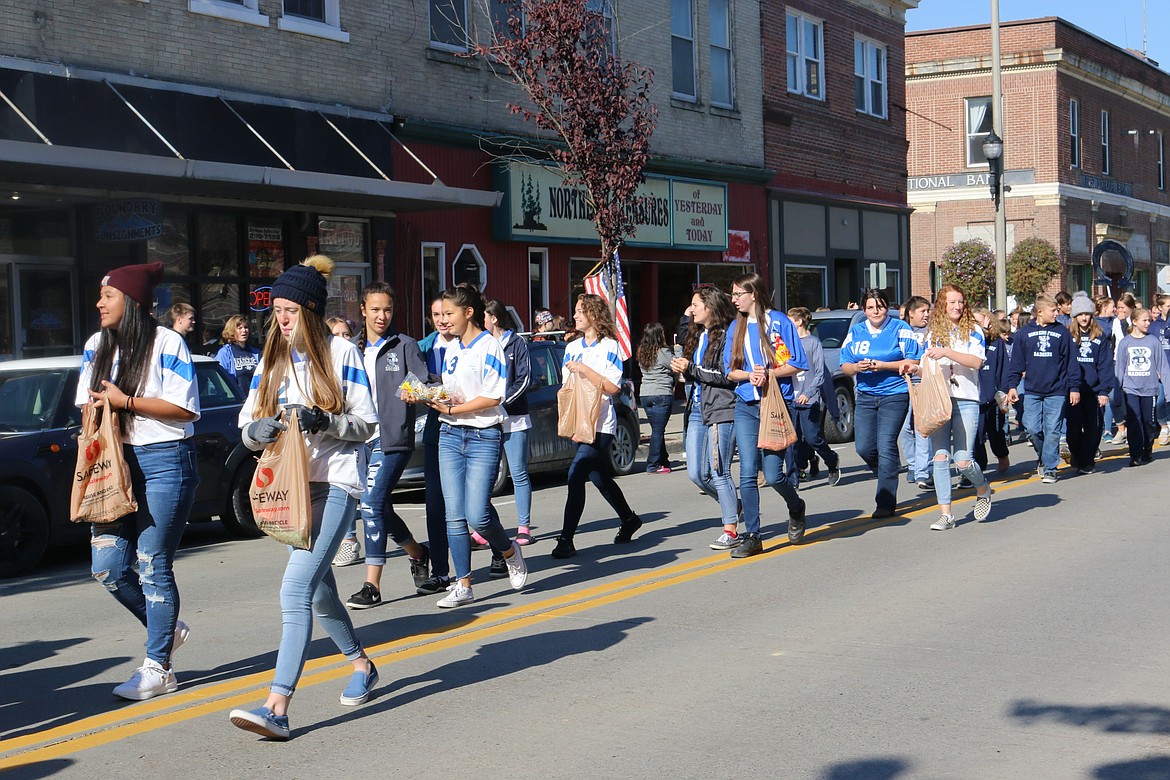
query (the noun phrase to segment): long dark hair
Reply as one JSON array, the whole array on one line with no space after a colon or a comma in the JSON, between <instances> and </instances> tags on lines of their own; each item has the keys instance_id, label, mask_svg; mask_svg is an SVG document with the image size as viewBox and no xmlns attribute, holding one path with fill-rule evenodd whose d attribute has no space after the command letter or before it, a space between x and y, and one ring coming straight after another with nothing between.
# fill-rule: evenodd
<instances>
[{"instance_id":1,"label":"long dark hair","mask_svg":"<svg viewBox=\"0 0 1170 780\"><path fill-rule=\"evenodd\" d=\"M645 325L637 351L637 362L644 371L653 368L656 363L659 350L667 348L664 328L660 323L655 322Z\"/></svg>"},{"instance_id":2,"label":"long dark hair","mask_svg":"<svg viewBox=\"0 0 1170 780\"><path fill-rule=\"evenodd\" d=\"M775 349L769 342L768 336L767 315L772 299L771 293L765 281L756 273L750 272L734 279L733 285L738 286L750 293L754 294L754 306L762 354L767 366L771 368L775 355ZM737 311L738 322L733 340L731 366L731 370L743 370L745 363L745 349L744 345L748 315Z\"/></svg>"},{"instance_id":3,"label":"long dark hair","mask_svg":"<svg viewBox=\"0 0 1170 780\"><path fill-rule=\"evenodd\" d=\"M464 282L444 291L440 297L444 300L452 301L456 307L465 309L469 308L473 309L471 320L481 330L485 328L485 322L484 317L486 304L482 295L477 287L470 283Z\"/></svg>"},{"instance_id":4,"label":"long dark hair","mask_svg":"<svg viewBox=\"0 0 1170 780\"><path fill-rule=\"evenodd\" d=\"M494 317L504 330L517 330L517 325L514 318L504 303L497 300L490 300L485 305L485 313Z\"/></svg>"},{"instance_id":5,"label":"long dark hair","mask_svg":"<svg viewBox=\"0 0 1170 780\"><path fill-rule=\"evenodd\" d=\"M692 318L684 344L684 354L688 360L693 359L701 334L705 329L708 333L708 354L712 354L712 350L717 350L721 353L727 327L737 314L728 294L720 288L706 285L695 290L694 295L699 297L705 306L712 313L712 322L707 326L698 325Z\"/></svg>"},{"instance_id":6,"label":"long dark hair","mask_svg":"<svg viewBox=\"0 0 1170 780\"><path fill-rule=\"evenodd\" d=\"M93 359L90 389L97 393L103 390L101 382L107 379L129 396L136 396L141 394L146 383L158 327L156 319L133 298L118 291L123 295L124 303L123 316L117 328L103 328L100 332L100 339ZM116 413L121 431L125 436L133 429L134 413L123 409ZM113 373L115 352L118 356L117 372Z\"/></svg>"}]
</instances>

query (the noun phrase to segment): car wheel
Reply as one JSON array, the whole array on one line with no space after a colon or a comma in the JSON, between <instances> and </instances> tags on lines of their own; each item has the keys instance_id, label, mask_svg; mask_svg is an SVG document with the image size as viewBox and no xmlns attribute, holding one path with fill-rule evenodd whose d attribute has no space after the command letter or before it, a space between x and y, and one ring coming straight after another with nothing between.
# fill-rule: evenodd
<instances>
[{"instance_id":1,"label":"car wheel","mask_svg":"<svg viewBox=\"0 0 1170 780\"><path fill-rule=\"evenodd\" d=\"M509 471L505 454L501 451L498 472L495 480L492 486L491 493L492 496L499 496L504 492L507 486L509 478Z\"/></svg>"},{"instance_id":2,"label":"car wheel","mask_svg":"<svg viewBox=\"0 0 1170 780\"><path fill-rule=\"evenodd\" d=\"M263 535L262 531L256 526L249 497L249 487L254 474L257 461L254 457L246 457L232 477L227 510L221 516L221 521L228 532L233 536L240 538L255 538Z\"/></svg>"},{"instance_id":3,"label":"car wheel","mask_svg":"<svg viewBox=\"0 0 1170 780\"><path fill-rule=\"evenodd\" d=\"M640 436L637 424L626 416L618 415L618 422L610 455L614 473L619 476L629 475L633 470Z\"/></svg>"},{"instance_id":4,"label":"car wheel","mask_svg":"<svg viewBox=\"0 0 1170 780\"><path fill-rule=\"evenodd\" d=\"M854 436L854 396L847 385L837 385L835 389L837 403L839 411L839 419L835 421L826 415L823 425L824 435L827 442L835 444L851 441Z\"/></svg>"},{"instance_id":5,"label":"car wheel","mask_svg":"<svg viewBox=\"0 0 1170 780\"><path fill-rule=\"evenodd\" d=\"M45 508L33 493L16 486L0 486L0 578L14 577L30 571L41 559L48 546L50 535L50 524Z\"/></svg>"}]
</instances>

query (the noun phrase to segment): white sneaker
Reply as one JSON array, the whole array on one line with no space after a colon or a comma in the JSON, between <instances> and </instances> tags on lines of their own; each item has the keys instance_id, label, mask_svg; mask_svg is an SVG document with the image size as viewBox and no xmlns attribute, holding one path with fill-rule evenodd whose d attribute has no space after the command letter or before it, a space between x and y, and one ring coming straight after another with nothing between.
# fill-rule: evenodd
<instances>
[{"instance_id":1,"label":"white sneaker","mask_svg":"<svg viewBox=\"0 0 1170 780\"><path fill-rule=\"evenodd\" d=\"M436 603L439 608L452 608L468 604L474 602L474 596L471 587L464 587L457 582L452 584L447 595Z\"/></svg>"},{"instance_id":2,"label":"white sneaker","mask_svg":"<svg viewBox=\"0 0 1170 780\"><path fill-rule=\"evenodd\" d=\"M519 590L523 589L526 583L528 575L528 568L526 562L523 557L520 546L513 541L513 555L505 559L508 576L511 585L515 590Z\"/></svg>"},{"instance_id":3,"label":"white sneaker","mask_svg":"<svg viewBox=\"0 0 1170 780\"><path fill-rule=\"evenodd\" d=\"M975 501L973 514L977 521L982 521L987 519L990 515L992 502L992 492L989 487L987 496L977 496Z\"/></svg>"},{"instance_id":4,"label":"white sneaker","mask_svg":"<svg viewBox=\"0 0 1170 780\"><path fill-rule=\"evenodd\" d=\"M1164 446L1170 443L1170 427L1166 426L1162 426L1159 437L1157 441L1159 445Z\"/></svg>"},{"instance_id":5,"label":"white sneaker","mask_svg":"<svg viewBox=\"0 0 1170 780\"><path fill-rule=\"evenodd\" d=\"M146 659L143 665L136 670L129 680L113 689L114 695L124 699L138 701L149 699L164 694L175 692L178 686L173 669L166 669L151 659Z\"/></svg>"},{"instance_id":6,"label":"white sneaker","mask_svg":"<svg viewBox=\"0 0 1170 780\"><path fill-rule=\"evenodd\" d=\"M1121 445L1127 443L1127 434L1124 429L1120 429L1113 437L1112 442L1115 445Z\"/></svg>"},{"instance_id":7,"label":"white sneaker","mask_svg":"<svg viewBox=\"0 0 1170 780\"><path fill-rule=\"evenodd\" d=\"M930 530L944 531L954 529L956 522L954 516L949 514L942 514L939 520L930 526Z\"/></svg>"},{"instance_id":8,"label":"white sneaker","mask_svg":"<svg viewBox=\"0 0 1170 780\"><path fill-rule=\"evenodd\" d=\"M190 632L189 626L179 619L176 624L171 652L171 655L180 648L185 642L189 636Z\"/></svg>"},{"instance_id":9,"label":"white sneaker","mask_svg":"<svg viewBox=\"0 0 1170 780\"><path fill-rule=\"evenodd\" d=\"M338 567L350 566L358 563L362 561L363 557L360 552L360 547L357 541L352 539L344 539L337 553L333 559L332 565Z\"/></svg>"}]
</instances>

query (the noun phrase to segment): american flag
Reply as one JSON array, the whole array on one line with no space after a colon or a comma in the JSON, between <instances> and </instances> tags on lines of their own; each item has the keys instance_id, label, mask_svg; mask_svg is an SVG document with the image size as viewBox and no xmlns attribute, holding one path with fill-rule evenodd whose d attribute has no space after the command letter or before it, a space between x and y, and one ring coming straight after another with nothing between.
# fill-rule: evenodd
<instances>
[{"instance_id":1,"label":"american flag","mask_svg":"<svg viewBox=\"0 0 1170 780\"><path fill-rule=\"evenodd\" d=\"M602 264L601 268L584 279L584 288L587 293L599 296L608 303L610 302L610 281L616 293L616 303L614 307L617 330L617 338L620 359L624 361L632 356L628 310L621 270L620 258L616 249L612 260Z\"/></svg>"}]
</instances>

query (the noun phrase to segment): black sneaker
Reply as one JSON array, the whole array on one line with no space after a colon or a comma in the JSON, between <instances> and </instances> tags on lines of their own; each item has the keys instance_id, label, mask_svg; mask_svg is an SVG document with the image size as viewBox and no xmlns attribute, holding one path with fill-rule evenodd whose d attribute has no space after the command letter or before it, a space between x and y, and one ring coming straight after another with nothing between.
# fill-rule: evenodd
<instances>
[{"instance_id":1,"label":"black sneaker","mask_svg":"<svg viewBox=\"0 0 1170 780\"><path fill-rule=\"evenodd\" d=\"M420 585L416 587L416 592L420 595L432 595L446 592L447 589L451 582L451 578L434 575L428 578Z\"/></svg>"},{"instance_id":2,"label":"black sneaker","mask_svg":"<svg viewBox=\"0 0 1170 780\"><path fill-rule=\"evenodd\" d=\"M808 475L810 479L816 479L820 473L820 461L815 457L810 460L810 465L808 471Z\"/></svg>"},{"instance_id":3,"label":"black sneaker","mask_svg":"<svg viewBox=\"0 0 1170 780\"><path fill-rule=\"evenodd\" d=\"M871 519L883 519L895 516L895 511L893 508L883 507L877 507L871 515Z\"/></svg>"},{"instance_id":4,"label":"black sneaker","mask_svg":"<svg viewBox=\"0 0 1170 780\"><path fill-rule=\"evenodd\" d=\"M360 591L350 596L345 605L354 610L366 609L379 606L382 602L379 590L372 584L366 581Z\"/></svg>"},{"instance_id":5,"label":"black sneaker","mask_svg":"<svg viewBox=\"0 0 1170 780\"><path fill-rule=\"evenodd\" d=\"M503 556L493 551L489 572L489 577L497 579L507 577L508 572L505 560Z\"/></svg>"},{"instance_id":6,"label":"black sneaker","mask_svg":"<svg viewBox=\"0 0 1170 780\"><path fill-rule=\"evenodd\" d=\"M558 559L566 559L575 556L576 552L573 542L571 538L558 537L556 545L551 554L552 557Z\"/></svg>"},{"instance_id":7,"label":"black sneaker","mask_svg":"<svg viewBox=\"0 0 1170 780\"><path fill-rule=\"evenodd\" d=\"M758 534L743 534L741 543L731 551L731 558L745 558L761 554L763 551L761 539Z\"/></svg>"},{"instance_id":8,"label":"black sneaker","mask_svg":"<svg viewBox=\"0 0 1170 780\"><path fill-rule=\"evenodd\" d=\"M970 479L965 476L961 478L957 487L959 489L970 489L974 487L974 486Z\"/></svg>"},{"instance_id":9,"label":"black sneaker","mask_svg":"<svg viewBox=\"0 0 1170 780\"><path fill-rule=\"evenodd\" d=\"M917 487L921 490L925 491L929 491L934 490L934 482L932 478L925 479L919 479L917 482Z\"/></svg>"},{"instance_id":10,"label":"black sneaker","mask_svg":"<svg viewBox=\"0 0 1170 780\"><path fill-rule=\"evenodd\" d=\"M428 580L429 564L430 557L428 548L422 545L423 554L420 559L408 558L410 566L411 574L417 590Z\"/></svg>"},{"instance_id":11,"label":"black sneaker","mask_svg":"<svg viewBox=\"0 0 1170 780\"><path fill-rule=\"evenodd\" d=\"M618 544L622 544L630 542L635 532L641 528L642 522L637 515L634 515L622 521L619 530L614 539L614 543Z\"/></svg>"},{"instance_id":12,"label":"black sneaker","mask_svg":"<svg viewBox=\"0 0 1170 780\"><path fill-rule=\"evenodd\" d=\"M790 542L794 544L799 543L802 539L804 535L806 526L805 518L806 510L806 506L802 505L798 512L790 513L788 524L788 537Z\"/></svg>"}]
</instances>

